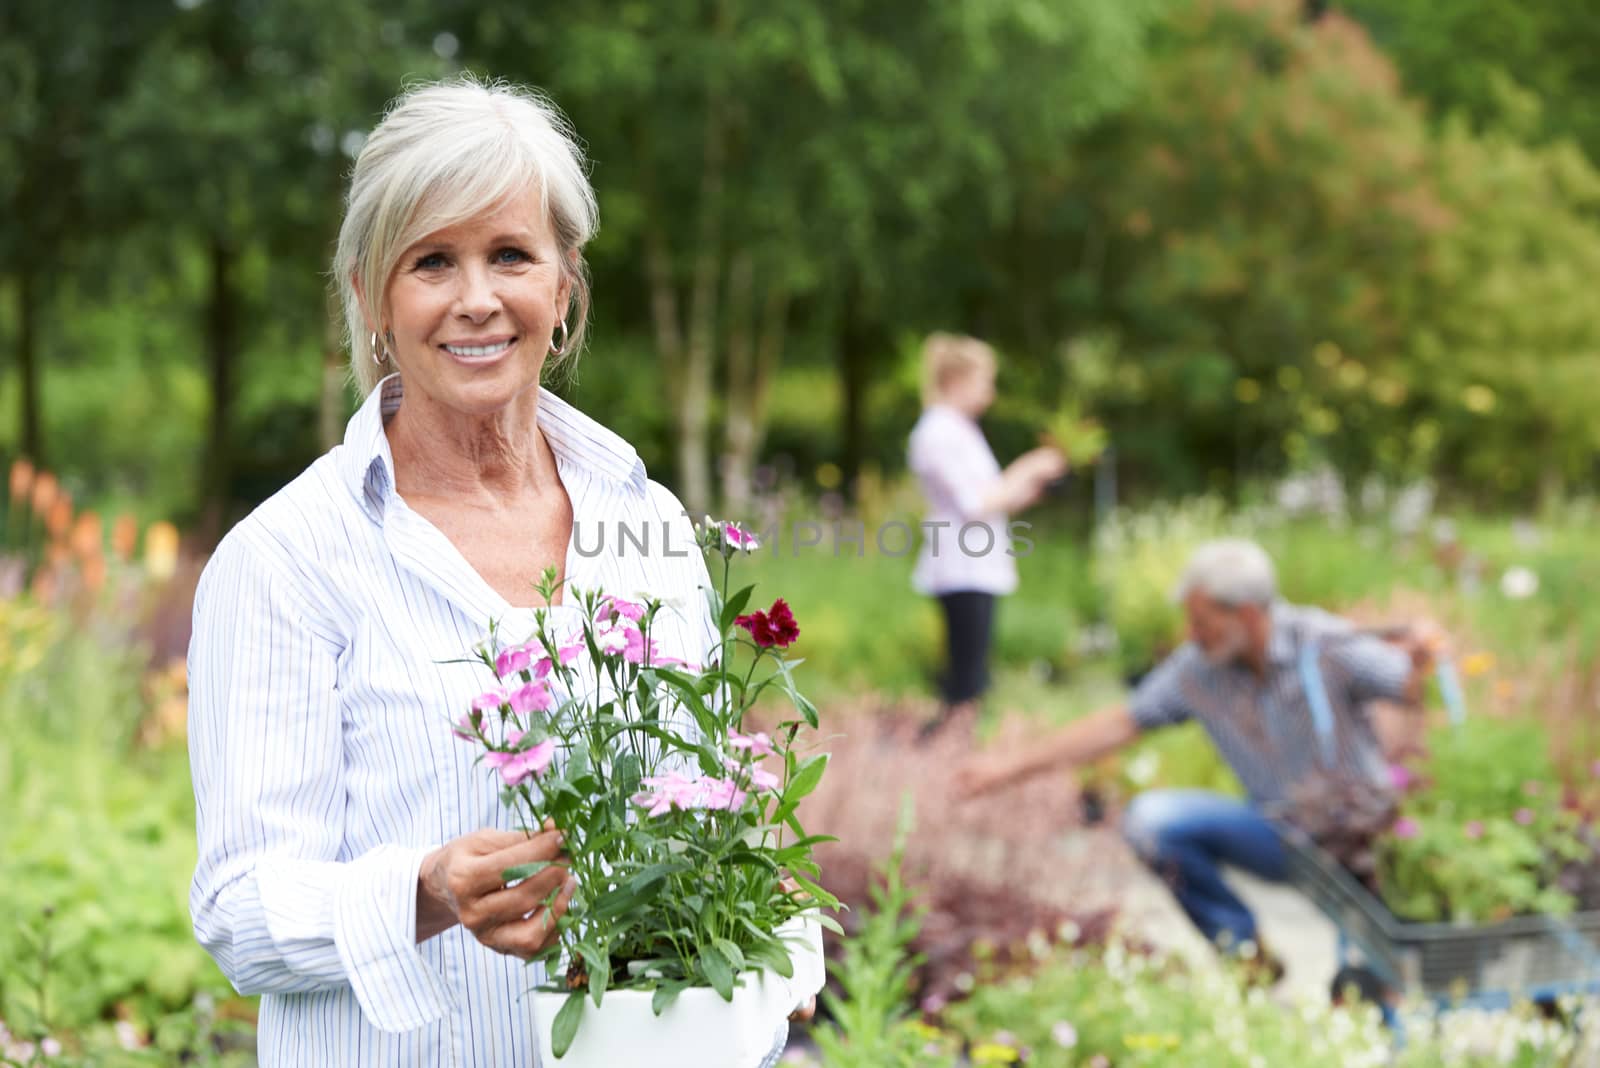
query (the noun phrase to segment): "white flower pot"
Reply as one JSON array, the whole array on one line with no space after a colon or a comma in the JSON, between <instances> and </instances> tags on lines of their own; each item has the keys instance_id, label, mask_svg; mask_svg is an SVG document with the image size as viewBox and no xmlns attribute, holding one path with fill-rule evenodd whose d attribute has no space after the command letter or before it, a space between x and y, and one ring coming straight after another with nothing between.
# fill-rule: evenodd
<instances>
[{"instance_id":1,"label":"white flower pot","mask_svg":"<svg viewBox=\"0 0 1600 1068\"><path fill-rule=\"evenodd\" d=\"M685 990L659 1018L652 1013L652 993L647 991L607 990L599 1008L587 1001L572 1047L558 1060L554 1055L550 1031L556 1014L567 999L565 993L534 993L542 1068L757 1068L769 1054L786 1018L821 990L825 977L820 925L811 917L794 920L780 928L790 948L795 975L791 980L763 970L743 973L730 1003L708 987Z\"/></svg>"}]
</instances>

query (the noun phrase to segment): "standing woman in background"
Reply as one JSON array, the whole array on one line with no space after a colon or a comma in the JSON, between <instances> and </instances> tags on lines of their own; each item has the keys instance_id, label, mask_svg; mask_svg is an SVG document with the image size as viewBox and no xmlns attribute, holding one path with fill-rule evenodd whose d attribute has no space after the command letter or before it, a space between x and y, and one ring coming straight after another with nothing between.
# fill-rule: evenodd
<instances>
[{"instance_id":1,"label":"standing woman in background","mask_svg":"<svg viewBox=\"0 0 1600 1068\"><path fill-rule=\"evenodd\" d=\"M1002 470L976 421L994 403L997 362L992 347L974 338L935 332L923 345L924 410L910 437L909 465L918 478L928 505L923 544L913 578L915 589L938 599L945 618L947 655L941 715L925 730L925 735L948 721L969 719L989 684L988 663L995 597L1015 591L1018 580L1008 529L1007 517L1032 505L1067 468L1066 458L1057 448L1043 447L1029 451Z\"/></svg>"}]
</instances>

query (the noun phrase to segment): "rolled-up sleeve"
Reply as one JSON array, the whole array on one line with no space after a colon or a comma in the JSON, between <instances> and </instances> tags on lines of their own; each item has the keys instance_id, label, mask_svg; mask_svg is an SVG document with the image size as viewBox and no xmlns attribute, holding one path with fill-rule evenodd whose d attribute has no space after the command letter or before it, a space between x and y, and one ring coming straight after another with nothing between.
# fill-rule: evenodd
<instances>
[{"instance_id":1,"label":"rolled-up sleeve","mask_svg":"<svg viewBox=\"0 0 1600 1068\"><path fill-rule=\"evenodd\" d=\"M1184 646L1167 658L1144 677L1134 691L1129 704L1130 715L1139 730L1144 731L1181 724L1191 718L1192 712L1183 698L1183 685L1190 659L1194 654L1190 647Z\"/></svg>"},{"instance_id":2,"label":"rolled-up sleeve","mask_svg":"<svg viewBox=\"0 0 1600 1068\"><path fill-rule=\"evenodd\" d=\"M206 568L197 592L189 657L189 742L196 799L199 857L189 899L196 935L240 994L307 992L348 985L371 1024L384 1031L407 1031L443 1017L451 1008L447 988L416 946L416 886L425 848L382 845L354 858L342 855L345 795L337 638L296 589L292 569L271 558L271 549L236 530L224 541Z\"/></svg>"},{"instance_id":3,"label":"rolled-up sleeve","mask_svg":"<svg viewBox=\"0 0 1600 1068\"><path fill-rule=\"evenodd\" d=\"M1328 657L1338 668L1348 687L1350 701L1358 706L1374 700L1404 701L1414 671L1411 658L1404 650L1375 636L1361 635L1328 644Z\"/></svg>"}]
</instances>

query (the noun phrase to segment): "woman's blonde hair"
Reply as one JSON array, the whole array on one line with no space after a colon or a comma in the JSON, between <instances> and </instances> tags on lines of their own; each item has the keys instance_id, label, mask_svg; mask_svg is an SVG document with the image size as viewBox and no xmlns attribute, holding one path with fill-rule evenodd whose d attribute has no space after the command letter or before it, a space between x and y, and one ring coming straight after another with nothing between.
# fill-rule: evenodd
<instances>
[{"instance_id":1,"label":"woman's blonde hair","mask_svg":"<svg viewBox=\"0 0 1600 1068\"><path fill-rule=\"evenodd\" d=\"M355 162L332 270L343 310L352 371L362 396L368 395L393 364L376 365L370 351L370 327L359 294L366 293L373 317L379 317L388 283L402 253L426 235L492 211L509 200L535 190L558 243L571 294L567 337L561 357L553 357L550 366L571 363L583 345L590 304L589 281L581 250L599 228L596 198L585 172L584 154L569 123L549 100L526 88L464 76L411 88L395 100L365 142Z\"/></svg>"},{"instance_id":2,"label":"woman's blonde hair","mask_svg":"<svg viewBox=\"0 0 1600 1068\"><path fill-rule=\"evenodd\" d=\"M940 400L951 382L972 371L997 366L996 354L990 345L973 337L936 331L925 340L922 350L922 365L923 373L922 392L924 405L933 404Z\"/></svg>"}]
</instances>

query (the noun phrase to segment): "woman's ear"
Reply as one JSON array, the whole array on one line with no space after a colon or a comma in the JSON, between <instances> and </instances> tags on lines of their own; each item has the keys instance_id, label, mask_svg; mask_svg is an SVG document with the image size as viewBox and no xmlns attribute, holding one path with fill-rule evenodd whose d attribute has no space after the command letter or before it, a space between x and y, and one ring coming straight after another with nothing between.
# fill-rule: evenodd
<instances>
[{"instance_id":1,"label":"woman's ear","mask_svg":"<svg viewBox=\"0 0 1600 1068\"><path fill-rule=\"evenodd\" d=\"M367 299L362 282L360 271L352 267L350 274L351 284L358 301L365 322L370 333L380 333L379 324Z\"/></svg>"},{"instance_id":2,"label":"woman's ear","mask_svg":"<svg viewBox=\"0 0 1600 1068\"><path fill-rule=\"evenodd\" d=\"M565 256L567 266L562 270L556 298L556 307L557 317L565 323L571 311L575 288L580 275L580 251L574 248L568 251Z\"/></svg>"}]
</instances>

